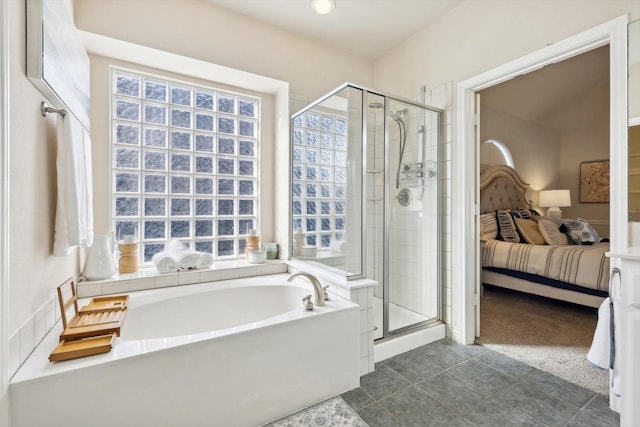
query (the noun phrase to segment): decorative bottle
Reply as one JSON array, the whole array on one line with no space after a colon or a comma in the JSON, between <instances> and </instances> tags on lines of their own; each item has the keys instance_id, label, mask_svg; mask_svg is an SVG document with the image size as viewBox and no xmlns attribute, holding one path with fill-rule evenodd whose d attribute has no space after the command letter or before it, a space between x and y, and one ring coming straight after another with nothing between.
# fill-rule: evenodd
<instances>
[{"instance_id":1,"label":"decorative bottle","mask_svg":"<svg viewBox=\"0 0 640 427\"><path fill-rule=\"evenodd\" d=\"M250 229L249 232L246 237L246 248L245 255L252 251L259 251L260 249L260 238L257 234L257 230L253 229Z\"/></svg>"}]
</instances>

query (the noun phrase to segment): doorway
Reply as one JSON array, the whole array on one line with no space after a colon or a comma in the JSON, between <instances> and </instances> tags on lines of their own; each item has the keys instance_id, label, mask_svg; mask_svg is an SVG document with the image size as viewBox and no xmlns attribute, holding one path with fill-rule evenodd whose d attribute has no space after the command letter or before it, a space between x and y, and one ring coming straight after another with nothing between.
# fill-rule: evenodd
<instances>
[{"instance_id":1,"label":"doorway","mask_svg":"<svg viewBox=\"0 0 640 427\"><path fill-rule=\"evenodd\" d=\"M476 112L475 97L477 92L506 81L512 78L608 44L610 48L610 149L611 169L616 172L611 176L610 205L610 218L625 218L626 211L624 190L627 173L626 155L627 137L626 117L627 113L626 81L627 67L626 51L627 33L627 16L622 16L477 76L458 84L458 126L457 130L458 146L465 147L454 154L457 167L461 172L455 186L457 197L457 214L454 218L454 245L457 249L461 268L454 271L454 282L460 286L456 302L460 308L456 319L457 327L453 329L453 339L469 345L475 341L477 321L476 312L479 308L480 281L478 276L479 266L478 212L479 192L478 188L479 158L476 142ZM610 231L613 251L627 246L626 220L612 222ZM469 212L475 212L475 215L465 215Z\"/></svg>"}]
</instances>

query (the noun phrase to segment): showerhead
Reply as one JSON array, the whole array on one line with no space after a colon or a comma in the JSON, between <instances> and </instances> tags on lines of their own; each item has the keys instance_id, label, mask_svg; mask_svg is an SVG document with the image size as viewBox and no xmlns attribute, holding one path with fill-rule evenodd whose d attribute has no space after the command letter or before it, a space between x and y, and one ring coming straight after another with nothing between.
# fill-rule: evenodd
<instances>
[{"instance_id":1,"label":"showerhead","mask_svg":"<svg viewBox=\"0 0 640 427\"><path fill-rule=\"evenodd\" d=\"M401 116L407 114L408 114L408 108L404 108L399 110L394 113L395 112L390 111L389 114L392 118L392 119L396 121L401 120Z\"/></svg>"}]
</instances>

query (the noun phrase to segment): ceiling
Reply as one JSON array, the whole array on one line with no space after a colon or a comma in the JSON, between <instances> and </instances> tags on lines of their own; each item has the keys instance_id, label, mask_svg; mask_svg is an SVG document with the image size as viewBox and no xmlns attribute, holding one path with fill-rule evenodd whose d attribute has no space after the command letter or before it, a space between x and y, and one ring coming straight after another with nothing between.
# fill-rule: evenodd
<instances>
[{"instance_id":1,"label":"ceiling","mask_svg":"<svg viewBox=\"0 0 640 427\"><path fill-rule=\"evenodd\" d=\"M480 92L482 105L504 112L531 122L535 122L552 129L565 129L572 124L564 121L565 115L557 114L564 109L568 109L591 91L598 89L608 91L609 81L609 49L607 45L515 78L484 90Z\"/></svg>"},{"instance_id":2,"label":"ceiling","mask_svg":"<svg viewBox=\"0 0 640 427\"><path fill-rule=\"evenodd\" d=\"M384 54L462 2L464 0L336 0L336 8L329 15L318 15L310 8L311 0L205 0L215 5L250 17L274 26L309 38L368 60L373 60Z\"/></svg>"}]
</instances>

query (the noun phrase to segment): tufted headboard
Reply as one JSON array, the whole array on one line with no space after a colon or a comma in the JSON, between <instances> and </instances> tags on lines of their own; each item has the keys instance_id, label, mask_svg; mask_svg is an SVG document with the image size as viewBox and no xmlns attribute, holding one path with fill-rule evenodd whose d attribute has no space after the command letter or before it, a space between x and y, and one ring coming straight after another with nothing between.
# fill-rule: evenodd
<instances>
[{"instance_id":1,"label":"tufted headboard","mask_svg":"<svg viewBox=\"0 0 640 427\"><path fill-rule=\"evenodd\" d=\"M531 208L531 204L525 194L530 185L523 181L511 167L505 165L487 166L482 172L480 178L480 214L494 212L497 210L511 210L519 207L524 208Z\"/></svg>"}]
</instances>

